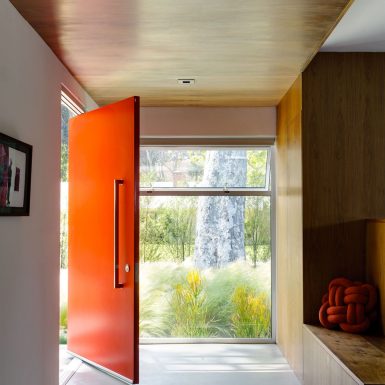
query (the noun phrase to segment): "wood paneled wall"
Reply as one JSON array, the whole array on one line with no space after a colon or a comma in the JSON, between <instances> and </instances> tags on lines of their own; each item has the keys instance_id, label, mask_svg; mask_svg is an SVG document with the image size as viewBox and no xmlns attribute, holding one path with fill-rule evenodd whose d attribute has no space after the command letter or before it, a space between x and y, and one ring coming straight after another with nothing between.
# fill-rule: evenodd
<instances>
[{"instance_id":1,"label":"wood paneled wall","mask_svg":"<svg viewBox=\"0 0 385 385\"><path fill-rule=\"evenodd\" d=\"M366 268L367 280L378 288L379 292L379 297L380 319L378 325L380 334L384 335L385 329L385 219L379 219L377 220L369 220L367 224L367 252L366 259L367 257Z\"/></svg>"},{"instance_id":2,"label":"wood paneled wall","mask_svg":"<svg viewBox=\"0 0 385 385\"><path fill-rule=\"evenodd\" d=\"M301 88L301 77L299 77L284 97L278 107L277 146L277 341L283 353L300 379L302 379L303 373L302 342L303 306L302 277L302 186L301 163L301 105L302 101Z\"/></svg>"},{"instance_id":3,"label":"wood paneled wall","mask_svg":"<svg viewBox=\"0 0 385 385\"><path fill-rule=\"evenodd\" d=\"M303 112L302 116L303 186L303 259L304 321L308 323L317 322L321 296L326 290L328 282L335 277L343 275L353 279L365 279L365 270L366 218L385 218L385 53L319 53L303 73Z\"/></svg>"},{"instance_id":4,"label":"wood paneled wall","mask_svg":"<svg viewBox=\"0 0 385 385\"><path fill-rule=\"evenodd\" d=\"M385 222L377 221L369 230L367 239L366 226L368 218L385 218L385 53L319 53L284 97L278 107L277 154L277 342L298 376L303 380L303 356L302 323L318 323L318 312L322 295L326 291L328 282L334 277L345 276L354 280L369 279L385 290L383 279L385 274L383 238L385 234ZM382 306L385 310L384 294L380 293Z\"/></svg>"}]
</instances>

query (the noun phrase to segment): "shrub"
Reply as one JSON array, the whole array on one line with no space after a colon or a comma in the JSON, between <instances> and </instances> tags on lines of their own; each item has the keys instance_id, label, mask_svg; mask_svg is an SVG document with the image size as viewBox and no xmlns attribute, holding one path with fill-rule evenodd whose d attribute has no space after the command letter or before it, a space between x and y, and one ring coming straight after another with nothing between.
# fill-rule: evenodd
<instances>
[{"instance_id":1,"label":"shrub","mask_svg":"<svg viewBox=\"0 0 385 385\"><path fill-rule=\"evenodd\" d=\"M60 215L60 266L63 270L63 268L68 268L68 212L65 210L61 210Z\"/></svg>"},{"instance_id":2,"label":"shrub","mask_svg":"<svg viewBox=\"0 0 385 385\"><path fill-rule=\"evenodd\" d=\"M239 261L220 269L213 268L209 269L204 272L206 279L206 288L208 300L208 305L210 313L215 315L217 329L221 337L233 337L232 330L231 318L233 310L232 297L234 291L240 282L245 283L256 291L260 291L261 282L262 278L260 277L259 270L255 269L251 269L247 262Z\"/></svg>"},{"instance_id":3,"label":"shrub","mask_svg":"<svg viewBox=\"0 0 385 385\"><path fill-rule=\"evenodd\" d=\"M67 333L65 331L61 330L59 336L59 344L66 345L67 343Z\"/></svg>"},{"instance_id":4,"label":"shrub","mask_svg":"<svg viewBox=\"0 0 385 385\"><path fill-rule=\"evenodd\" d=\"M60 328L66 330L68 327L67 313L68 313L67 307L67 303L65 303L60 306Z\"/></svg>"},{"instance_id":5,"label":"shrub","mask_svg":"<svg viewBox=\"0 0 385 385\"><path fill-rule=\"evenodd\" d=\"M67 330L68 326L67 315L67 303L63 303L60 307L60 325L59 344L67 344Z\"/></svg>"},{"instance_id":6,"label":"shrub","mask_svg":"<svg viewBox=\"0 0 385 385\"><path fill-rule=\"evenodd\" d=\"M270 301L266 293L264 292L256 294L246 286L238 286L234 291L232 298L233 306L233 314L231 318L232 324L232 329L235 337L242 338L269 338L271 335L271 318Z\"/></svg>"},{"instance_id":7,"label":"shrub","mask_svg":"<svg viewBox=\"0 0 385 385\"><path fill-rule=\"evenodd\" d=\"M140 257L142 262L171 261L178 261L182 262L193 253L195 238L195 225L196 209L193 199L187 197L181 198L175 198L166 204L161 204L156 207L152 207L152 197L141 197L140 224Z\"/></svg>"},{"instance_id":8,"label":"shrub","mask_svg":"<svg viewBox=\"0 0 385 385\"><path fill-rule=\"evenodd\" d=\"M140 267L140 317L139 328L141 337L169 337L171 333L172 322L171 317L170 303L169 299L174 289L174 285L182 281L187 273L187 268L182 265L169 262L155 262L153 263L142 263Z\"/></svg>"},{"instance_id":9,"label":"shrub","mask_svg":"<svg viewBox=\"0 0 385 385\"><path fill-rule=\"evenodd\" d=\"M202 278L200 274L196 269L188 272L185 282L176 284L171 298L171 308L170 308L173 320L173 326L171 330L171 335L177 337L207 337L210 333L211 320L209 316L207 302L207 296L204 290Z\"/></svg>"}]
</instances>

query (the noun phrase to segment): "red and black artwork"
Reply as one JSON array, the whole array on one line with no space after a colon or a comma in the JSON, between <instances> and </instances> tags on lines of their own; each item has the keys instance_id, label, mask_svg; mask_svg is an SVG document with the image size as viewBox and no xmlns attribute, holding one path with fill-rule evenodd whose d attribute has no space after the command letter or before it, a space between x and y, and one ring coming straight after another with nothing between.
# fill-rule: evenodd
<instances>
[{"instance_id":1,"label":"red and black artwork","mask_svg":"<svg viewBox=\"0 0 385 385\"><path fill-rule=\"evenodd\" d=\"M6 207L7 203L8 187L8 168L9 162L8 147L3 144L0 144L0 207Z\"/></svg>"},{"instance_id":2,"label":"red and black artwork","mask_svg":"<svg viewBox=\"0 0 385 385\"><path fill-rule=\"evenodd\" d=\"M32 146L0 133L0 215L29 215L30 184L31 176Z\"/></svg>"}]
</instances>

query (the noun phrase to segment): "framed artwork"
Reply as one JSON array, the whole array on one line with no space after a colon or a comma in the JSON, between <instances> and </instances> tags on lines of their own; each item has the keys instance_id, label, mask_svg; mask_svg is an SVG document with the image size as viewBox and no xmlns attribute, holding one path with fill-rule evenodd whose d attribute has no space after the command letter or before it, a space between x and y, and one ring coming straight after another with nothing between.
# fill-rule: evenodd
<instances>
[{"instance_id":1,"label":"framed artwork","mask_svg":"<svg viewBox=\"0 0 385 385\"><path fill-rule=\"evenodd\" d=\"M32 146L3 134L0 132L0 216L29 216L30 200L31 175L32 157Z\"/></svg>"}]
</instances>

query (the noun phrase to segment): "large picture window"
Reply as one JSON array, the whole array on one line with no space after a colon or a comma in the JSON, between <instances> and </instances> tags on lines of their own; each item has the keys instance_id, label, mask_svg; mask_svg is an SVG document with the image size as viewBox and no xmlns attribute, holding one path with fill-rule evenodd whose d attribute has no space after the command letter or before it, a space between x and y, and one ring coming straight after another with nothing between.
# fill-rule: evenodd
<instances>
[{"instance_id":1,"label":"large picture window","mask_svg":"<svg viewBox=\"0 0 385 385\"><path fill-rule=\"evenodd\" d=\"M271 151L270 147L195 147L185 148L163 147L142 147L140 154L140 252L141 264L140 333L142 338L203 338L272 339L272 240Z\"/></svg>"}]
</instances>

